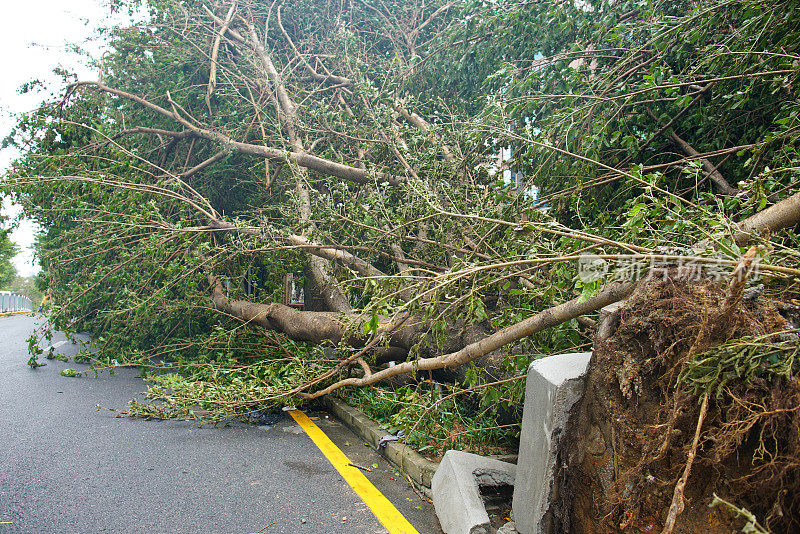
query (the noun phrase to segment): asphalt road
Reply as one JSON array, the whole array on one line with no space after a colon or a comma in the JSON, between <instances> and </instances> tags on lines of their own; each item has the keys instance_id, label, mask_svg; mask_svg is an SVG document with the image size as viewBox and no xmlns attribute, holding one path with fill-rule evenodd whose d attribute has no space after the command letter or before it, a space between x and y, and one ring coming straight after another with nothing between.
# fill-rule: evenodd
<instances>
[{"instance_id":1,"label":"asphalt road","mask_svg":"<svg viewBox=\"0 0 800 534\"><path fill-rule=\"evenodd\" d=\"M49 365L33 370L27 366L27 339L38 320L26 315L0 317L0 534L17 533L237 533L383 533L387 531L290 417L272 426L235 425L200 428L193 422L158 422L118 418L111 411L95 409L97 404L120 410L146 387L133 369L118 369L116 374L68 378L59 374L64 367L85 368L79 364L43 359ZM368 476L422 534L440 532L430 504L420 499L387 464L353 434L324 413L309 414L356 463L379 464ZM58 353L73 356L81 347L68 342L58 347ZM66 339L58 334L51 343Z\"/></svg>"}]
</instances>

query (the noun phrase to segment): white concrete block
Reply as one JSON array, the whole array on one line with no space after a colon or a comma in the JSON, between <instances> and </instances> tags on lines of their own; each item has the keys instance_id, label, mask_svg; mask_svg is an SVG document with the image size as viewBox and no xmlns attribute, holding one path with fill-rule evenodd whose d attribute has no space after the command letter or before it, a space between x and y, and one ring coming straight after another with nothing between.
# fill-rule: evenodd
<instances>
[{"instance_id":1,"label":"white concrete block","mask_svg":"<svg viewBox=\"0 0 800 534\"><path fill-rule=\"evenodd\" d=\"M459 451L449 450L445 454L432 479L432 491L434 507L443 531L447 534L490 534L490 521L480 494L479 486L514 485L516 466L507 462Z\"/></svg>"},{"instance_id":2,"label":"white concrete block","mask_svg":"<svg viewBox=\"0 0 800 534\"><path fill-rule=\"evenodd\" d=\"M523 418L513 500L513 516L516 528L522 534L549 534L550 522L548 513L560 437L564 432L569 410L583 394L583 378L591 356L591 352L549 356L535 361L530 365L528 370Z\"/></svg>"}]
</instances>

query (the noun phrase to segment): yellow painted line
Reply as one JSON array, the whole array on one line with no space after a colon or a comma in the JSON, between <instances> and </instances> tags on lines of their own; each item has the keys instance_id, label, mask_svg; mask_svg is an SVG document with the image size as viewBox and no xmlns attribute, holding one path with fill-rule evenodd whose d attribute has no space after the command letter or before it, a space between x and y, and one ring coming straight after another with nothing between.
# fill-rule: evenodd
<instances>
[{"instance_id":1,"label":"yellow painted line","mask_svg":"<svg viewBox=\"0 0 800 534\"><path fill-rule=\"evenodd\" d=\"M376 517L391 534L420 534L395 507L364 475L358 468L349 466L350 460L327 436L320 428L316 425L301 410L292 410L288 412L312 440L345 480L372 511Z\"/></svg>"},{"instance_id":2,"label":"yellow painted line","mask_svg":"<svg viewBox=\"0 0 800 534\"><path fill-rule=\"evenodd\" d=\"M18 311L16 312L6 312L0 313L0 316L12 315L21 314L26 314L33 313L30 311Z\"/></svg>"}]
</instances>

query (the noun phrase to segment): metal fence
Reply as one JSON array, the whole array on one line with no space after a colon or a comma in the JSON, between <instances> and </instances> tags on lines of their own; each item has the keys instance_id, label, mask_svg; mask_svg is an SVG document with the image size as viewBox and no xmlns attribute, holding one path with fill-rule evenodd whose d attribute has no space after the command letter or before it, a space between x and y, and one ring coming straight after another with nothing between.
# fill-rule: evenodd
<instances>
[{"instance_id":1,"label":"metal fence","mask_svg":"<svg viewBox=\"0 0 800 534\"><path fill-rule=\"evenodd\" d=\"M27 297L6 291L0 291L0 313L32 311L33 306L31 300Z\"/></svg>"}]
</instances>

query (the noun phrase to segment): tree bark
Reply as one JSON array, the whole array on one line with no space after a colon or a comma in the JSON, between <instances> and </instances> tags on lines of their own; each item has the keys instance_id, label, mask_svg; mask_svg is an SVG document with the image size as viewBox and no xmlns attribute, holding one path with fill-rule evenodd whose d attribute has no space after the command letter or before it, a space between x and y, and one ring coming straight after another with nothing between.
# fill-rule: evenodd
<instances>
[{"instance_id":1,"label":"tree bark","mask_svg":"<svg viewBox=\"0 0 800 534\"><path fill-rule=\"evenodd\" d=\"M246 323L260 326L269 330L282 332L295 341L307 341L318 343L325 341L339 342L346 331L346 325L355 317L333 312L305 312L279 303L262 304L238 300L231 300L226 296L222 286L213 276L209 276L209 283L213 286L211 301L214 308L226 314L241 320Z\"/></svg>"},{"instance_id":2,"label":"tree bark","mask_svg":"<svg viewBox=\"0 0 800 534\"><path fill-rule=\"evenodd\" d=\"M755 214L736 225L734 236L735 242L739 245L745 244L754 233L768 232L772 232L797 225L800 221L800 192L795 194Z\"/></svg>"},{"instance_id":3,"label":"tree bark","mask_svg":"<svg viewBox=\"0 0 800 534\"><path fill-rule=\"evenodd\" d=\"M104 92L128 99L177 122L189 130L189 133L160 131L163 135L178 136L184 136L191 135L219 143L226 147L236 150L242 153L278 162L289 162L297 165L329 176L333 176L360 184L372 183L373 179L396 187L406 182L406 178L402 176L396 176L378 171L371 172L364 168L354 167L308 154L237 141L219 132L199 127L178 114L130 93L109 87L99 82L89 81L82 81L69 85L67 96L80 87L93 87ZM147 128L137 128L135 133L149 133Z\"/></svg>"},{"instance_id":4,"label":"tree bark","mask_svg":"<svg viewBox=\"0 0 800 534\"><path fill-rule=\"evenodd\" d=\"M731 185L708 159L701 158L702 167L712 181L723 195L732 196L736 195L740 191ZM696 157L701 154L673 131L669 135L670 139L684 151L688 156Z\"/></svg>"},{"instance_id":5,"label":"tree bark","mask_svg":"<svg viewBox=\"0 0 800 534\"><path fill-rule=\"evenodd\" d=\"M612 284L596 295L584 301L579 297L567 302L545 310L521 322L503 329L476 342L472 343L453 353L435 357L404 362L361 378L350 378L342 380L322 390L303 396L308 399L318 398L344 386L367 386L396 375L421 371L429 371L441 369L455 369L480 357L487 355L505 345L586 314L623 299L629 295L635 286L634 282Z\"/></svg>"}]
</instances>

